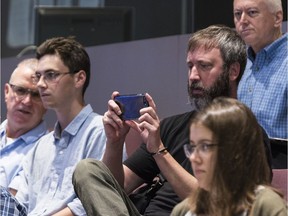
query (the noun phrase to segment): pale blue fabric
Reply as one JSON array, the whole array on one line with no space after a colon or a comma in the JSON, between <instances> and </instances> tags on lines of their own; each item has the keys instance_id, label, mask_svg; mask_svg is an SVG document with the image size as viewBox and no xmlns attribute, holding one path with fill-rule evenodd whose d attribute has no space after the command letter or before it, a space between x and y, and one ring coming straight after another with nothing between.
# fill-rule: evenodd
<instances>
[{"instance_id":1,"label":"pale blue fabric","mask_svg":"<svg viewBox=\"0 0 288 216\"><path fill-rule=\"evenodd\" d=\"M7 188L13 178L21 169L21 165L23 158L34 145L39 138L48 132L45 122L43 121L36 127L16 139L11 144L6 144L6 131L7 119L0 125L0 137L1 141L0 150L0 186ZM17 190L17 184L16 179L14 185Z\"/></svg>"},{"instance_id":2,"label":"pale blue fabric","mask_svg":"<svg viewBox=\"0 0 288 216\"><path fill-rule=\"evenodd\" d=\"M50 215L63 209L68 206L74 214L80 216L86 214L81 204L74 191L72 183L72 176L75 166L81 159L86 158L102 159L105 148L106 138L102 121L102 116L94 113L90 105L87 105L60 134L58 121L55 126L54 131L42 137L33 149L26 157L23 166L23 170L20 176L22 181L19 190L16 195L17 200L24 205L28 210L28 216L37 215L39 216Z\"/></svg>"},{"instance_id":3,"label":"pale blue fabric","mask_svg":"<svg viewBox=\"0 0 288 216\"><path fill-rule=\"evenodd\" d=\"M255 114L258 121L266 131L270 138L280 138L287 139L287 86L288 80L287 63L288 59L287 52L287 44L288 32L280 38L257 53L256 57L251 48L248 49L248 57L249 57L245 71L238 88L238 99L247 105L253 112Z\"/></svg>"}]
</instances>

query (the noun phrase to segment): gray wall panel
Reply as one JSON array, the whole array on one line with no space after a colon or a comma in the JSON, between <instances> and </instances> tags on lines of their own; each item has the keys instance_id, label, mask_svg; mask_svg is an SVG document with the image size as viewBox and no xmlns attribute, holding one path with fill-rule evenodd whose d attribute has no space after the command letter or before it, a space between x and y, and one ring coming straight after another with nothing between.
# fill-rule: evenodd
<instances>
[{"instance_id":1,"label":"gray wall panel","mask_svg":"<svg viewBox=\"0 0 288 216\"><path fill-rule=\"evenodd\" d=\"M186 54L186 48L189 35L181 35L179 36L171 36L159 38L134 41L108 45L104 45L87 48L91 61L91 81L86 94L85 99L86 103L90 103L96 112L103 114L107 108L107 102L113 90L118 90L122 93L150 93L156 102L159 115L162 118L175 114L184 112L190 110L190 105L187 105L187 77ZM10 75L16 65L21 60L14 58L7 58L2 59L1 70L1 120L5 119L6 108L3 95L4 83L8 81ZM50 110L46 115L45 119L47 120L49 127L53 127L56 120L54 113Z\"/></svg>"}]
</instances>

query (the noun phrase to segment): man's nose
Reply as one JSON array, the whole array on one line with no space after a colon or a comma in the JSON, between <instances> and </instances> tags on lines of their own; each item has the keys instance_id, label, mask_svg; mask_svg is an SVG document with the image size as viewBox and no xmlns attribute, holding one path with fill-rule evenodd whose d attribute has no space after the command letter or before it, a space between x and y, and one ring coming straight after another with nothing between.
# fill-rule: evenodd
<instances>
[{"instance_id":1,"label":"man's nose","mask_svg":"<svg viewBox=\"0 0 288 216\"><path fill-rule=\"evenodd\" d=\"M22 103L28 105L32 103L32 97L30 93L26 93L28 94L24 96L21 101Z\"/></svg>"},{"instance_id":2,"label":"man's nose","mask_svg":"<svg viewBox=\"0 0 288 216\"><path fill-rule=\"evenodd\" d=\"M239 22L242 23L247 23L248 19L247 20L248 17L246 13L244 11L241 15Z\"/></svg>"},{"instance_id":3,"label":"man's nose","mask_svg":"<svg viewBox=\"0 0 288 216\"><path fill-rule=\"evenodd\" d=\"M39 79L37 83L37 87L39 88L43 87L41 88L46 87L46 83L43 74Z\"/></svg>"},{"instance_id":4,"label":"man's nose","mask_svg":"<svg viewBox=\"0 0 288 216\"><path fill-rule=\"evenodd\" d=\"M192 67L190 71L189 72L189 80L200 80L200 76L196 67Z\"/></svg>"}]
</instances>

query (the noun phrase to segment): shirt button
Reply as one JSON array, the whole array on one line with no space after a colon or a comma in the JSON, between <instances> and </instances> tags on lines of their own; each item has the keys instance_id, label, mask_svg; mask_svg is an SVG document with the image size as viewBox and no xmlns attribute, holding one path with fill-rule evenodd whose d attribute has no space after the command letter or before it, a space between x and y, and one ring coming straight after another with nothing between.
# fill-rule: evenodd
<instances>
[{"instance_id":1,"label":"shirt button","mask_svg":"<svg viewBox=\"0 0 288 216\"><path fill-rule=\"evenodd\" d=\"M62 155L63 153L63 151L60 151L59 154Z\"/></svg>"}]
</instances>

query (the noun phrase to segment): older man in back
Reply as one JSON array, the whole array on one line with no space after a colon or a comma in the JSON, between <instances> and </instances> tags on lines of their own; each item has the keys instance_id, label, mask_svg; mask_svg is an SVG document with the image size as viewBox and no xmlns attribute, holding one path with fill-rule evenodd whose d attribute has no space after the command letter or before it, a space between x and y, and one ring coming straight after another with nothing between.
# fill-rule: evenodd
<instances>
[{"instance_id":1,"label":"older man in back","mask_svg":"<svg viewBox=\"0 0 288 216\"><path fill-rule=\"evenodd\" d=\"M238 87L238 99L246 104L252 110L261 126L265 129L271 141L271 147L273 159L273 168L287 168L287 141L288 137L287 120L287 64L288 60L287 51L287 44L288 34L282 34L281 30L283 18L283 12L281 0L234 0L234 22L237 31L248 46L248 59L246 68Z\"/></svg>"},{"instance_id":2,"label":"older man in back","mask_svg":"<svg viewBox=\"0 0 288 216\"><path fill-rule=\"evenodd\" d=\"M3 121L0 127L0 136L1 140L0 153L0 186L7 188L12 180L21 169L21 162L23 158L34 145L33 144L43 135L47 132L46 124L44 123L43 118L46 111L42 103L37 87L33 82L33 77L37 68L38 60L33 58L29 59L25 59L19 63L11 75L9 82L5 84L5 100L7 108L7 119ZM18 187L16 181L15 182L14 188Z\"/></svg>"}]
</instances>

